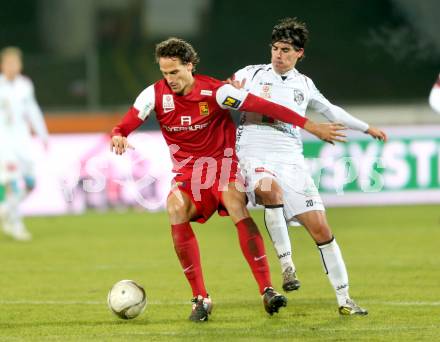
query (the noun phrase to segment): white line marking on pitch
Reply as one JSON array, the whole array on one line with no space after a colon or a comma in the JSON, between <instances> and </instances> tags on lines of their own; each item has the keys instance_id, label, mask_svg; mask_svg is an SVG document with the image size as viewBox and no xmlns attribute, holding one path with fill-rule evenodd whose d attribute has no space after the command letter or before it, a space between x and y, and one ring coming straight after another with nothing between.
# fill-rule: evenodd
<instances>
[{"instance_id":1,"label":"white line marking on pitch","mask_svg":"<svg viewBox=\"0 0 440 342\"><path fill-rule=\"evenodd\" d=\"M0 300L0 305L104 305L107 303L103 301L77 301L47 300ZM407 301L403 302L393 301L386 301L382 302L378 301L363 301L364 304L395 306L440 306L440 301ZM148 301L148 305L185 305L190 303L190 301ZM301 301L300 304L309 304L318 303L314 301ZM225 304L230 303L229 301L218 301L217 304ZM252 301L248 301L248 303L253 303Z\"/></svg>"}]
</instances>

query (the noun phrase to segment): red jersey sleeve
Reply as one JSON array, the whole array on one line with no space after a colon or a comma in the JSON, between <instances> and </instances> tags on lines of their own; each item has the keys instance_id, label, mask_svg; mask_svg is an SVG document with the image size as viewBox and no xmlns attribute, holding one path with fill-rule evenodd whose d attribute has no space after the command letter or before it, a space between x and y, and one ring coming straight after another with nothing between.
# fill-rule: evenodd
<instances>
[{"instance_id":1,"label":"red jersey sleeve","mask_svg":"<svg viewBox=\"0 0 440 342\"><path fill-rule=\"evenodd\" d=\"M240 108L240 110L247 112L253 112L265 115L277 120L292 124L299 127L304 128L305 123L307 122L307 118L304 117L292 110L288 108L266 100L262 98L249 93Z\"/></svg>"},{"instance_id":2,"label":"red jersey sleeve","mask_svg":"<svg viewBox=\"0 0 440 342\"><path fill-rule=\"evenodd\" d=\"M294 111L281 105L271 102L240 89L237 89L230 85L226 84L217 89L216 97L219 107L248 112L252 112L260 114L303 128L307 120L307 119Z\"/></svg>"},{"instance_id":3,"label":"red jersey sleeve","mask_svg":"<svg viewBox=\"0 0 440 342\"><path fill-rule=\"evenodd\" d=\"M140 126L148 117L152 111L155 107L155 95L154 84L144 89L136 99L134 104L127 112L120 123L114 127L111 133L112 136L118 135L126 137L133 131Z\"/></svg>"},{"instance_id":4,"label":"red jersey sleeve","mask_svg":"<svg viewBox=\"0 0 440 342\"><path fill-rule=\"evenodd\" d=\"M126 137L133 131L140 126L141 126L144 121L139 118L138 116L139 112L140 111L133 107L131 107L124 116L119 124L112 129L111 136L121 136Z\"/></svg>"}]
</instances>

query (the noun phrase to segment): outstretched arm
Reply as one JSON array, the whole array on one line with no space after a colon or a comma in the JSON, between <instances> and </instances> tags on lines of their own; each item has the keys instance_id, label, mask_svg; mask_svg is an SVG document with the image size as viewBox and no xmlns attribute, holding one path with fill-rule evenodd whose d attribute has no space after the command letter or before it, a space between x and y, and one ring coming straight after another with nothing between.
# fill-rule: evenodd
<instances>
[{"instance_id":1,"label":"outstretched arm","mask_svg":"<svg viewBox=\"0 0 440 342\"><path fill-rule=\"evenodd\" d=\"M131 107L126 113L119 124L115 126L112 130L111 135L114 136L119 136L126 137L132 132L140 126L141 126L144 121L143 120L139 118L139 110L134 107Z\"/></svg>"},{"instance_id":2,"label":"outstretched arm","mask_svg":"<svg viewBox=\"0 0 440 342\"><path fill-rule=\"evenodd\" d=\"M146 88L137 98L133 106L126 113L119 124L112 129L111 136L112 138L110 147L112 151L119 155L125 153L128 148L134 148L127 142L127 136L141 125L147 118L155 106L155 98L154 85L153 85Z\"/></svg>"},{"instance_id":3,"label":"outstretched arm","mask_svg":"<svg viewBox=\"0 0 440 342\"><path fill-rule=\"evenodd\" d=\"M351 115L341 107L334 105L322 95L319 91L315 86L311 80L309 80L309 85L311 89L311 99L309 103L310 107L323 115L331 122L339 122L351 129L360 131L370 135L374 138L379 140L386 141L387 139L386 133L377 128L370 126L365 122Z\"/></svg>"},{"instance_id":4,"label":"outstretched arm","mask_svg":"<svg viewBox=\"0 0 440 342\"><path fill-rule=\"evenodd\" d=\"M130 133L140 126L141 126L144 121L139 118L138 115L139 111L135 108L131 107L124 116L120 123L112 129L111 136L110 148L112 152L114 151L117 155L121 155L126 152L127 148L133 148L128 142L127 137Z\"/></svg>"},{"instance_id":5,"label":"outstretched arm","mask_svg":"<svg viewBox=\"0 0 440 342\"><path fill-rule=\"evenodd\" d=\"M336 141L345 142L345 135L340 131L346 128L340 124L318 124L304 117L288 108L266 100L262 98L233 87L232 85L227 84L218 88L216 96L217 102L222 108L256 113L268 116L274 119L295 125L305 129L312 134L325 141L330 142Z\"/></svg>"},{"instance_id":6,"label":"outstretched arm","mask_svg":"<svg viewBox=\"0 0 440 342\"><path fill-rule=\"evenodd\" d=\"M32 129L41 140L47 148L48 142L48 132L41 109L36 100L33 85L31 81L29 81L30 89L30 93L29 97L27 101L27 117Z\"/></svg>"}]
</instances>

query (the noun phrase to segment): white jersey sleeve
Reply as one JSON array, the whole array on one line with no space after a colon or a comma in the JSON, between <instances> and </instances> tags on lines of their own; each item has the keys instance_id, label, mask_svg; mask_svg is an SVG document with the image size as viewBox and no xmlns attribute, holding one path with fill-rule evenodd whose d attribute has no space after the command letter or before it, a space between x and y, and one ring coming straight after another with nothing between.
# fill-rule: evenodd
<instances>
[{"instance_id":1,"label":"white jersey sleeve","mask_svg":"<svg viewBox=\"0 0 440 342\"><path fill-rule=\"evenodd\" d=\"M367 123L354 117L340 107L332 104L329 100L326 99L316 87L312 80L309 78L307 78L307 83L309 87L310 91L310 96L309 107L321 114L325 116L329 121L334 122L338 122L343 124L349 128L360 131L364 132L370 127Z\"/></svg>"},{"instance_id":2,"label":"white jersey sleeve","mask_svg":"<svg viewBox=\"0 0 440 342\"><path fill-rule=\"evenodd\" d=\"M438 113L440 114L440 74L437 82L433 87L431 90L429 98L429 103L432 109Z\"/></svg>"},{"instance_id":3,"label":"white jersey sleeve","mask_svg":"<svg viewBox=\"0 0 440 342\"><path fill-rule=\"evenodd\" d=\"M26 100L26 106L27 104L26 112L29 123L32 129L42 141L47 142L48 140L48 133L41 109L38 104L35 97L34 87L31 81L27 79L26 82L29 89L28 94Z\"/></svg>"},{"instance_id":4,"label":"white jersey sleeve","mask_svg":"<svg viewBox=\"0 0 440 342\"><path fill-rule=\"evenodd\" d=\"M150 85L150 86L143 90L136 99L134 103L133 107L139 111L138 116L141 120L145 120L151 113L154 110L155 106L155 92L154 85Z\"/></svg>"},{"instance_id":5,"label":"white jersey sleeve","mask_svg":"<svg viewBox=\"0 0 440 342\"><path fill-rule=\"evenodd\" d=\"M216 100L218 104L222 109L226 109L239 110L242 104L245 100L247 98L248 92L242 89L237 89L231 85L225 84L218 88L216 94Z\"/></svg>"}]
</instances>

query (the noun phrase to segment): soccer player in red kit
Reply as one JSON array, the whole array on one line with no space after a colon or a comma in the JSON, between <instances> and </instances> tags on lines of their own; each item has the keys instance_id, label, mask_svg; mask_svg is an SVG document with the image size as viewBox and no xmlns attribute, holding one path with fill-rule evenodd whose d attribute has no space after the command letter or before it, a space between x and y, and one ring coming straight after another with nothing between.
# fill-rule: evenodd
<instances>
[{"instance_id":1,"label":"soccer player in red kit","mask_svg":"<svg viewBox=\"0 0 440 342\"><path fill-rule=\"evenodd\" d=\"M241 249L252 271L262 296L265 309L271 315L287 304L287 299L273 289L263 241L259 231L246 208L246 199L235 153L235 127L228 109L259 113L269 115L276 119L297 125L326 141L344 141L344 134L339 131L345 127L338 124L317 124L284 107L270 102L208 76L194 74L196 65L199 60L197 54L191 45L182 39L171 38L156 45L156 59L164 78L145 89L138 97L121 122L112 130L112 149L117 154L123 154L129 146L126 137L134 130L141 125L154 109L163 135L170 149L175 176L172 189L167 200L167 209L171 226L171 232L176 253L193 293L193 308L189 318L193 321L206 321L213 305L205 287L201 266L198 243L191 227L190 221L206 222L216 210L222 215L229 215L236 226Z\"/></svg>"}]
</instances>

